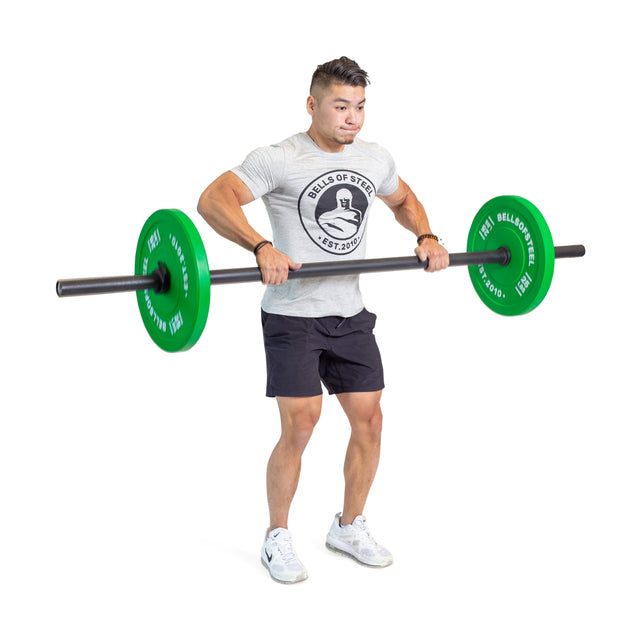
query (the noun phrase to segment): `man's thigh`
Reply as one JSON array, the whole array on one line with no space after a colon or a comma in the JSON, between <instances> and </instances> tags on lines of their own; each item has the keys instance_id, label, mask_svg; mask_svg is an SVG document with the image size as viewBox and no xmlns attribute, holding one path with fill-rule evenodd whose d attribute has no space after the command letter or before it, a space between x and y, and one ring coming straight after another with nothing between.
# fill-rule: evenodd
<instances>
[{"instance_id":1,"label":"man's thigh","mask_svg":"<svg viewBox=\"0 0 640 640\"><path fill-rule=\"evenodd\" d=\"M381 356L373 331L376 323L376 316L365 309L355 316L346 319L332 332L328 342L328 347L322 354L320 360L320 375L330 394L376 392L384 389L384 374Z\"/></svg>"},{"instance_id":2,"label":"man's thigh","mask_svg":"<svg viewBox=\"0 0 640 640\"><path fill-rule=\"evenodd\" d=\"M313 319L272 314L262 311L262 320L267 372L267 388L266 395L270 397L314 397L322 394L322 387L318 369L321 347L314 339Z\"/></svg>"}]
</instances>

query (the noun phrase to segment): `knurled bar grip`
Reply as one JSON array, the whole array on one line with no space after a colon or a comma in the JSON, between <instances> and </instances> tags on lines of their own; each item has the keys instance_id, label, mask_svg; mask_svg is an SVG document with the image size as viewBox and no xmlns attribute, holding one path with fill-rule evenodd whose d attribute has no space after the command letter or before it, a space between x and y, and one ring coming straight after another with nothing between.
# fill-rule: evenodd
<instances>
[{"instance_id":1,"label":"knurled bar grip","mask_svg":"<svg viewBox=\"0 0 640 640\"><path fill-rule=\"evenodd\" d=\"M333 276L427 268L428 261L422 262L415 256L312 263L305 264L297 271L289 271L289 279ZM57 296L62 297L123 292L149 289L158 290L161 285L161 276L156 272L146 275L59 280L56 285ZM486 264L508 264L510 257L508 249L502 247L494 251L455 253L449 254L450 266L464 266ZM211 285L243 283L261 281L261 271L256 267L210 271ZM554 246L556 258L566 258L581 257L585 255L585 247L581 245Z\"/></svg>"}]
</instances>

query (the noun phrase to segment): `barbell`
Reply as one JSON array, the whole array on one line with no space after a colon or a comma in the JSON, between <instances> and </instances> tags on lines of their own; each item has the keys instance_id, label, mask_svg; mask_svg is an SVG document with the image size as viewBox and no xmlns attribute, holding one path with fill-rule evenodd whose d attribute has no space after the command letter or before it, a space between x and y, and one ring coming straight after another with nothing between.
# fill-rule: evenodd
<instances>
[{"instance_id":1,"label":"barbell","mask_svg":"<svg viewBox=\"0 0 640 640\"><path fill-rule=\"evenodd\" d=\"M195 344L203 332L209 314L211 285L261 281L261 273L258 267L210 271L203 241L193 221L179 209L162 209L152 214L145 223L139 236L135 259L135 276L57 280L56 293L61 297L135 291L140 312L147 331L154 342L166 352L186 351ZM467 266L473 286L485 305L498 314L512 316L528 313L541 303L549 289L554 271L555 259L585 256L584 245L554 246L549 227L539 210L529 200L516 196L500 196L487 202L475 216L468 235L467 253L450 253L450 266ZM420 262L416 256L354 260L339 259L328 262L309 263L288 274L290 279L335 276L427 268L428 262Z\"/></svg>"}]
</instances>

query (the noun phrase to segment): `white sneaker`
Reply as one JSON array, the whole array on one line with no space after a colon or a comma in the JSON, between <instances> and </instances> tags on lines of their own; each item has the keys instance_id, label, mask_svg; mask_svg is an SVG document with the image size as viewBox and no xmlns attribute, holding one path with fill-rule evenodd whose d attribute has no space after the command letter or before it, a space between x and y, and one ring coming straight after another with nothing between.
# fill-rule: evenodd
<instances>
[{"instance_id":1,"label":"white sneaker","mask_svg":"<svg viewBox=\"0 0 640 640\"><path fill-rule=\"evenodd\" d=\"M274 580L281 583L288 584L296 583L305 580L308 576L306 570L299 560L293 548L292 538L290 533L287 529L281 528L276 528L269 533L265 538L261 555L262 563L267 569Z\"/></svg>"},{"instance_id":2,"label":"white sneaker","mask_svg":"<svg viewBox=\"0 0 640 640\"><path fill-rule=\"evenodd\" d=\"M393 558L390 552L375 541L368 529L365 517L361 515L357 516L351 525L340 525L340 513L336 515L326 540L326 546L331 550L351 557L363 565L382 568L392 564Z\"/></svg>"}]
</instances>

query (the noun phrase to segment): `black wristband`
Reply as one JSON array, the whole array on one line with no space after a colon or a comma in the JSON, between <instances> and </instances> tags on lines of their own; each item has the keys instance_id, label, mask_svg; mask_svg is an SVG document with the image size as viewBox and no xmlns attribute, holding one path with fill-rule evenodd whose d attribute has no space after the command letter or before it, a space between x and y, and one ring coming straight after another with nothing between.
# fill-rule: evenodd
<instances>
[{"instance_id":1,"label":"black wristband","mask_svg":"<svg viewBox=\"0 0 640 640\"><path fill-rule=\"evenodd\" d=\"M258 251L264 246L267 244L269 244L273 246L272 242L267 240L264 240L256 245L253 250L254 255L257 256Z\"/></svg>"},{"instance_id":2,"label":"black wristband","mask_svg":"<svg viewBox=\"0 0 640 640\"><path fill-rule=\"evenodd\" d=\"M417 239L417 244L420 245L420 244L425 238L429 238L439 242L439 240L438 236L428 233L429 234L424 234L420 235Z\"/></svg>"}]
</instances>

